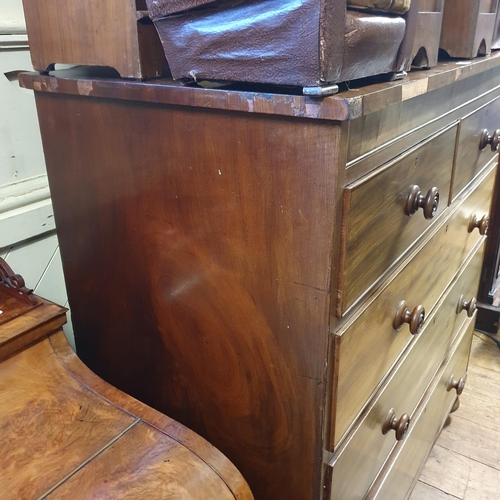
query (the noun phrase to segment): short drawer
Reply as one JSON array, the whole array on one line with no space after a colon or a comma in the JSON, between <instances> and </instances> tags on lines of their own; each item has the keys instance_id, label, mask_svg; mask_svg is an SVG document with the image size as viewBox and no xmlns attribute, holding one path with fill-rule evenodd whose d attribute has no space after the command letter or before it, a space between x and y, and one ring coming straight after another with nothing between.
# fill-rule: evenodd
<instances>
[{"instance_id":1,"label":"short drawer","mask_svg":"<svg viewBox=\"0 0 500 500\"><path fill-rule=\"evenodd\" d=\"M336 334L335 343L336 371L334 388L335 410L332 414L332 426L333 444L337 444L398 358L413 338L408 325L398 330L394 329L393 322L400 302L405 300L410 311L421 304L429 314L480 237L478 229L468 232L471 217L479 221L488 213L496 170L494 165L478 181L474 189L439 227L436 232L410 262L392 279Z\"/></svg>"},{"instance_id":2,"label":"short drawer","mask_svg":"<svg viewBox=\"0 0 500 500\"><path fill-rule=\"evenodd\" d=\"M452 199L455 199L461 192L487 164L497 153L494 151L496 142L500 137L495 133L497 129L500 129L500 97L485 105L463 119L460 126L453 185L452 190ZM490 137L490 143L485 142Z\"/></svg>"},{"instance_id":3,"label":"short drawer","mask_svg":"<svg viewBox=\"0 0 500 500\"><path fill-rule=\"evenodd\" d=\"M399 419L413 414L418 404L445 357L462 325L469 316L456 307L464 302L464 295L470 299L475 295L479 281L483 252L483 244L481 244L448 292L438 305L435 313L429 317L428 324L395 368L381 392L366 412L346 442L341 448L333 464L333 479L334 491L331 498L337 500L360 499L365 494L396 442L395 433L387 428L385 435L382 431L384 423L390 414ZM470 317L476 310L470 307ZM398 436L399 441L404 437Z\"/></svg>"},{"instance_id":4,"label":"short drawer","mask_svg":"<svg viewBox=\"0 0 500 500\"><path fill-rule=\"evenodd\" d=\"M459 343L445 367L438 374L437 385L433 385L432 391L416 411L415 421L406 438L395 447L388 461L374 483L364 500L404 500L408 497L422 467L450 410L451 405L456 396L456 391L450 388L450 380L459 380L465 375L469 356L471 341L474 329L474 321L467 323L465 332L461 338Z\"/></svg>"},{"instance_id":5,"label":"short drawer","mask_svg":"<svg viewBox=\"0 0 500 500\"><path fill-rule=\"evenodd\" d=\"M448 204L457 131L456 124L406 153L374 173L347 187L344 192L342 248L342 260L339 279L339 304L337 312L339 316L344 312L393 264L404 254L438 217Z\"/></svg>"}]
</instances>

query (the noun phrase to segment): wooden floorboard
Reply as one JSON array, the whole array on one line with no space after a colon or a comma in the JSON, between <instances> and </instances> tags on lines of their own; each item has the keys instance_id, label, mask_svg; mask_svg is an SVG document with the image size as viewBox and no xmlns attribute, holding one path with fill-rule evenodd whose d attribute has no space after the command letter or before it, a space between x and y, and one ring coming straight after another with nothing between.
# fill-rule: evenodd
<instances>
[{"instance_id":1,"label":"wooden floorboard","mask_svg":"<svg viewBox=\"0 0 500 500\"><path fill-rule=\"evenodd\" d=\"M484 335L476 334L472 348L467 385L461 397L461 405L457 412L452 415L448 424L443 430L428 459L412 494L409 500L500 500L500 350L496 344Z\"/></svg>"}]
</instances>

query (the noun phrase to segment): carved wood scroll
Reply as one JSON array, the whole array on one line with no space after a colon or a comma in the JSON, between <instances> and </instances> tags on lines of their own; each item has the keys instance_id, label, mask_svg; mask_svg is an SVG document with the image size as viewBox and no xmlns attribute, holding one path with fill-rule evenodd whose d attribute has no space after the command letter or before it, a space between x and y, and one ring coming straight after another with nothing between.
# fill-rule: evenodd
<instances>
[{"instance_id":1,"label":"carved wood scroll","mask_svg":"<svg viewBox=\"0 0 500 500\"><path fill-rule=\"evenodd\" d=\"M13 271L4 259L0 258L0 290L27 304L36 304L37 300L33 294L33 290L27 288L25 285L24 279Z\"/></svg>"}]
</instances>

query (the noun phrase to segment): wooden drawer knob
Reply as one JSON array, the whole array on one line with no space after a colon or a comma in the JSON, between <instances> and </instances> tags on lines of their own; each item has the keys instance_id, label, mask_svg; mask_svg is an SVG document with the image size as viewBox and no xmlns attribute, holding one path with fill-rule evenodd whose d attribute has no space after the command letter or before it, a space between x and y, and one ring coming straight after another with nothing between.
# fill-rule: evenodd
<instances>
[{"instance_id":1,"label":"wooden drawer knob","mask_svg":"<svg viewBox=\"0 0 500 500\"><path fill-rule=\"evenodd\" d=\"M466 373L463 377L458 380L455 379L453 374L451 377L448 386L447 390L448 392L454 389L456 390L457 396L460 396L463 392L465 385L467 381L467 375Z\"/></svg>"},{"instance_id":2,"label":"wooden drawer knob","mask_svg":"<svg viewBox=\"0 0 500 500\"><path fill-rule=\"evenodd\" d=\"M469 318L473 316L477 309L477 302L476 298L472 298L468 301L465 300L464 294L460 295L457 307L457 314L460 314L463 310L467 311L467 315Z\"/></svg>"},{"instance_id":3,"label":"wooden drawer knob","mask_svg":"<svg viewBox=\"0 0 500 500\"><path fill-rule=\"evenodd\" d=\"M439 192L436 187L432 187L428 192L426 196L423 195L418 185L411 185L405 206L405 213L410 216L414 214L419 208L423 209L425 219L432 219L436 214L439 204Z\"/></svg>"},{"instance_id":4,"label":"wooden drawer knob","mask_svg":"<svg viewBox=\"0 0 500 500\"><path fill-rule=\"evenodd\" d=\"M396 413L393 407L388 413L388 414L382 428L382 432L384 435L388 433L392 430L394 430L396 434L396 440L400 441L404 439L408 431L410 423L410 416L405 413L400 418L396 418Z\"/></svg>"},{"instance_id":5,"label":"wooden drawer knob","mask_svg":"<svg viewBox=\"0 0 500 500\"><path fill-rule=\"evenodd\" d=\"M478 228L480 235L486 235L488 231L490 220L489 216L485 215L479 220L474 212L469 219L468 232L470 233L476 228Z\"/></svg>"},{"instance_id":6,"label":"wooden drawer knob","mask_svg":"<svg viewBox=\"0 0 500 500\"><path fill-rule=\"evenodd\" d=\"M491 146L491 150L494 152L498 151L500 140L500 129L495 130L491 135L486 128L482 132L480 140L480 150L484 150L489 143Z\"/></svg>"},{"instance_id":7,"label":"wooden drawer knob","mask_svg":"<svg viewBox=\"0 0 500 500\"><path fill-rule=\"evenodd\" d=\"M398 306L398 308L394 319L393 324L394 329L399 330L405 323L409 324L410 333L414 335L418 334L421 330L425 319L425 310L422 305L418 305L411 311L409 310L407 305L405 301L401 301Z\"/></svg>"}]
</instances>

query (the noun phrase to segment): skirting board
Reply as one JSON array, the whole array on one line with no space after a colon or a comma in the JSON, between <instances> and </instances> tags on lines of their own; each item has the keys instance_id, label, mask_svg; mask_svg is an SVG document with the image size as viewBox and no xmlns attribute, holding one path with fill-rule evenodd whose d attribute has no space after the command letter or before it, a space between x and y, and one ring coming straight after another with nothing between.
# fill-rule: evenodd
<instances>
[{"instance_id":1,"label":"skirting board","mask_svg":"<svg viewBox=\"0 0 500 500\"><path fill-rule=\"evenodd\" d=\"M56 229L46 175L42 175L29 179L25 179L16 183L0 186L0 248L7 247Z\"/></svg>"}]
</instances>

